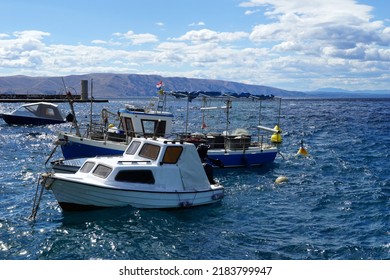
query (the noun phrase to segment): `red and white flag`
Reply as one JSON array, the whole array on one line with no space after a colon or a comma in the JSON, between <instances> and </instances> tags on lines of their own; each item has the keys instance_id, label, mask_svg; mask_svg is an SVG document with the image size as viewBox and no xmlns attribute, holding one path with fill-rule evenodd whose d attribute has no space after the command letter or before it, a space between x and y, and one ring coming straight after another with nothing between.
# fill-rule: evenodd
<instances>
[{"instance_id":1,"label":"red and white flag","mask_svg":"<svg viewBox=\"0 0 390 280\"><path fill-rule=\"evenodd\" d=\"M157 83L156 86L157 89L161 89L163 85L163 82L161 81Z\"/></svg>"}]
</instances>

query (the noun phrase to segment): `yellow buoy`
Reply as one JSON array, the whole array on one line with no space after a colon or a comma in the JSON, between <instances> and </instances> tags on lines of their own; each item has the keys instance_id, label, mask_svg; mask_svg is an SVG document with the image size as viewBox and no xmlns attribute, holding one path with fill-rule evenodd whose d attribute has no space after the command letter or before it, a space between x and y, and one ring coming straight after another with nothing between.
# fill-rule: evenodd
<instances>
[{"instance_id":1,"label":"yellow buoy","mask_svg":"<svg viewBox=\"0 0 390 280\"><path fill-rule=\"evenodd\" d=\"M297 155L308 156L309 156L309 154L305 148L303 146L303 140L301 140L301 145L297 153Z\"/></svg>"},{"instance_id":2,"label":"yellow buoy","mask_svg":"<svg viewBox=\"0 0 390 280\"><path fill-rule=\"evenodd\" d=\"M276 143L281 143L282 141L282 134L281 136L282 131L279 127L277 124L273 129L278 131L274 133L271 137L271 142Z\"/></svg>"},{"instance_id":3,"label":"yellow buoy","mask_svg":"<svg viewBox=\"0 0 390 280\"><path fill-rule=\"evenodd\" d=\"M309 154L306 150L305 148L301 147L300 147L297 153L297 155L299 155L308 156Z\"/></svg>"},{"instance_id":4,"label":"yellow buoy","mask_svg":"<svg viewBox=\"0 0 390 280\"><path fill-rule=\"evenodd\" d=\"M288 180L289 179L285 176L279 176L275 181L276 184L280 184L284 182L287 182Z\"/></svg>"}]
</instances>

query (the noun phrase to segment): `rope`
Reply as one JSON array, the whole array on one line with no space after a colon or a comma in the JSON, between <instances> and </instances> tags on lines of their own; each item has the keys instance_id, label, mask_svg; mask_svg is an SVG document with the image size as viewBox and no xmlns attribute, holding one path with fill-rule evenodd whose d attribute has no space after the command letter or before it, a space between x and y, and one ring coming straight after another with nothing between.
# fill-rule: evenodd
<instances>
[{"instance_id":1,"label":"rope","mask_svg":"<svg viewBox=\"0 0 390 280\"><path fill-rule=\"evenodd\" d=\"M278 154L283 158L284 161L285 159L285 158L283 154L279 151L278 150Z\"/></svg>"},{"instance_id":2,"label":"rope","mask_svg":"<svg viewBox=\"0 0 390 280\"><path fill-rule=\"evenodd\" d=\"M54 148L53 148L46 161L45 164L46 165L51 158L55 152L58 146L58 144L56 144Z\"/></svg>"},{"instance_id":3,"label":"rope","mask_svg":"<svg viewBox=\"0 0 390 280\"><path fill-rule=\"evenodd\" d=\"M41 184L40 183L40 181L41 177L39 177L37 183L37 185L34 200L32 211L32 212L29 218L31 220L35 220L41 199L43 193L44 185L43 183ZM41 186L41 189L38 197L38 194L39 185L42 185Z\"/></svg>"}]
</instances>

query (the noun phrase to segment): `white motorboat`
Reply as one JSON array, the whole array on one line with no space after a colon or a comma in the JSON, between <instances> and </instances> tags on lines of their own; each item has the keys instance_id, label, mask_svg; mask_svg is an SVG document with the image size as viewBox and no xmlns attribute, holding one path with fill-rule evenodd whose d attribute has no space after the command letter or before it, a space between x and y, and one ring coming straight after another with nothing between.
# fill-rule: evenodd
<instances>
[{"instance_id":1,"label":"white motorboat","mask_svg":"<svg viewBox=\"0 0 390 280\"><path fill-rule=\"evenodd\" d=\"M66 211L75 211L109 207L132 206L138 208L177 208L197 206L213 203L221 200L224 195L224 187L214 180L211 174L207 174L207 170L212 172L212 168L207 168L202 163L194 144L169 140L162 138L134 138L122 156L100 157L88 158L77 172L73 174L63 173L46 173L42 175L42 185L52 191L62 209Z\"/></svg>"}]
</instances>

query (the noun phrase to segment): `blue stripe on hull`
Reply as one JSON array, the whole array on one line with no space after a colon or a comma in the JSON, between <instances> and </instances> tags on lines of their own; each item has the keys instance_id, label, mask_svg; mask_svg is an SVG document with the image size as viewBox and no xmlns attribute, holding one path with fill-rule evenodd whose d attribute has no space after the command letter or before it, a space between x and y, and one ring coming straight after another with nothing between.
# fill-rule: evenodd
<instances>
[{"instance_id":1,"label":"blue stripe on hull","mask_svg":"<svg viewBox=\"0 0 390 280\"><path fill-rule=\"evenodd\" d=\"M277 152L266 152L268 153L246 154L224 154L222 153L218 155L214 154L208 156L213 159L218 159L223 162L224 166L227 167L239 167L256 166L271 163L274 161L277 154Z\"/></svg>"},{"instance_id":2,"label":"blue stripe on hull","mask_svg":"<svg viewBox=\"0 0 390 280\"><path fill-rule=\"evenodd\" d=\"M229 153L225 154L224 152L218 153L209 153L208 155L211 159L223 161L224 167L240 167L257 166L272 163L275 159L277 152L274 152L246 153ZM70 142L66 144L61 146L62 152L65 159L69 159L91 157L99 156L116 155L122 155L125 150L109 149L111 148L93 146L80 143Z\"/></svg>"},{"instance_id":3,"label":"blue stripe on hull","mask_svg":"<svg viewBox=\"0 0 390 280\"><path fill-rule=\"evenodd\" d=\"M62 146L61 144L61 147L62 153L65 159L83 158L86 157L104 156L109 155L123 155L124 150L108 149L110 148L101 147L97 147L89 145L87 145L80 143L70 142Z\"/></svg>"}]
</instances>

